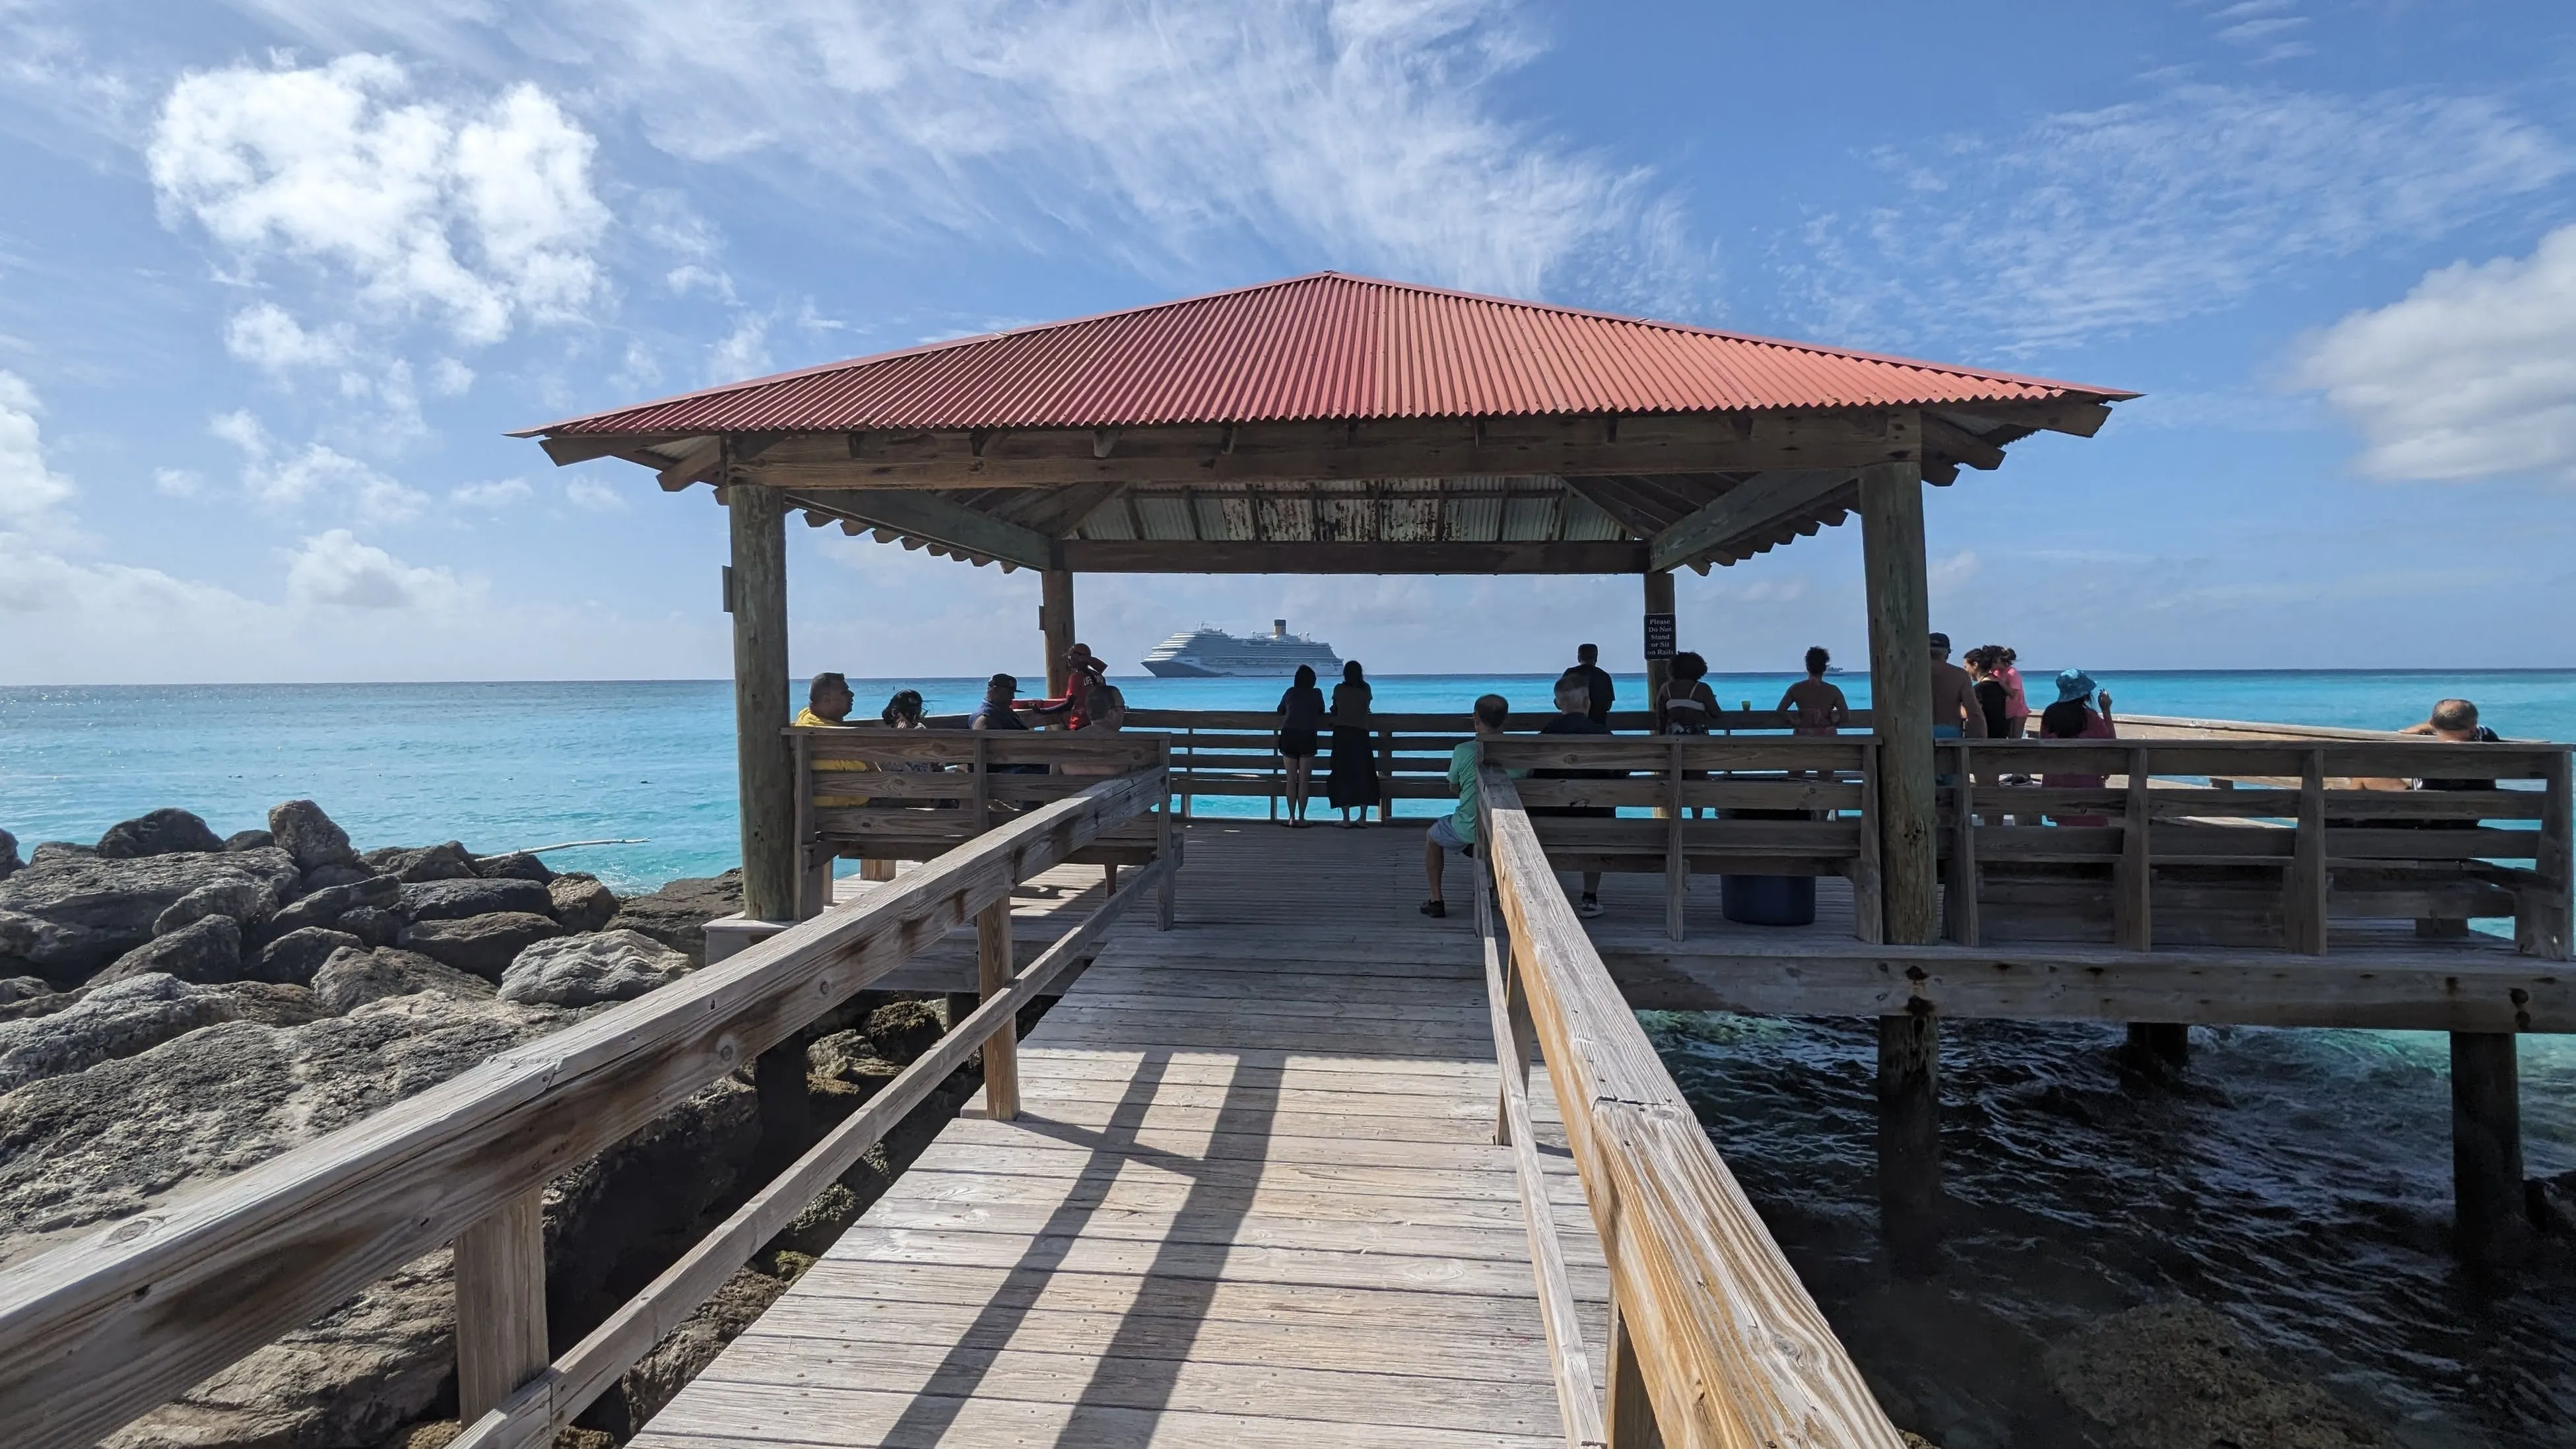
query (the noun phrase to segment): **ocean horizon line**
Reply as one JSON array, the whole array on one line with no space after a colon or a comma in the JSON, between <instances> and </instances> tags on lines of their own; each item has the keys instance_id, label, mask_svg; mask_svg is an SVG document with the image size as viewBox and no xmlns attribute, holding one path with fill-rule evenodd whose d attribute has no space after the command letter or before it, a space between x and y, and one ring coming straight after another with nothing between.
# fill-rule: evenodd
<instances>
[{"instance_id":1,"label":"ocean horizon line","mask_svg":"<svg viewBox=\"0 0 2576 1449\"><path fill-rule=\"evenodd\" d=\"M670 677L529 677L525 678L217 681L185 680L105 683L67 682L0 684L0 693L60 690L405 688L436 686L484 688L519 686L731 685L727 676L674 676ZM2097 675L2184 678L2235 677L2367 677L2436 678L2472 676L2529 676L2576 673L2576 665L2421 667L2327 667L2129 668L2113 664L2087 663L2086 670ZM1368 678L1391 680L1491 679L1552 680L1558 671L1502 670L1397 671L1370 670ZM861 683L936 682L978 682L989 675L908 673L844 674ZM1796 677L1803 672L1792 667L1749 669L1711 667L1712 675ZM1110 674L1112 680L1157 680L1163 677L1142 672ZM1867 668L1837 668L1839 676L1867 678ZM1639 676L1642 669L1611 669L1614 677ZM1212 679L1258 679L1269 675L1208 676ZM1174 678L1164 682L1187 683L1189 678Z\"/></svg>"}]
</instances>

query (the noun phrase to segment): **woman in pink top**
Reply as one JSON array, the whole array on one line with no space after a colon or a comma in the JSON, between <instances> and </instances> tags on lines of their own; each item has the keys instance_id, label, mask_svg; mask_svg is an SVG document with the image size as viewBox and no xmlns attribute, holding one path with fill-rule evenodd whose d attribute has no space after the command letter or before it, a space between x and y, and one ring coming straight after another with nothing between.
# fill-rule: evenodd
<instances>
[{"instance_id":1,"label":"woman in pink top","mask_svg":"<svg viewBox=\"0 0 2576 1449\"><path fill-rule=\"evenodd\" d=\"M1994 646L1993 656L2001 661L1995 673L2006 689L2006 706L2007 738L2021 738L2026 734L2031 713L2024 690L2023 680L2017 669L2017 652L2007 647Z\"/></svg>"},{"instance_id":2,"label":"woman in pink top","mask_svg":"<svg viewBox=\"0 0 2576 1449\"><path fill-rule=\"evenodd\" d=\"M2042 714L2041 734L2048 739L2117 739L2116 724L2111 714L2112 700L2106 691L2097 691L2096 681L2082 670L2068 669L2057 676L2058 700ZM2102 789L2108 777L2101 773L2047 772L2040 777L2043 788L2095 790ZM2106 826L2109 822L2105 815L2051 815L2053 823L2063 826ZM2098 699L2099 713L2087 704L2091 699Z\"/></svg>"}]
</instances>

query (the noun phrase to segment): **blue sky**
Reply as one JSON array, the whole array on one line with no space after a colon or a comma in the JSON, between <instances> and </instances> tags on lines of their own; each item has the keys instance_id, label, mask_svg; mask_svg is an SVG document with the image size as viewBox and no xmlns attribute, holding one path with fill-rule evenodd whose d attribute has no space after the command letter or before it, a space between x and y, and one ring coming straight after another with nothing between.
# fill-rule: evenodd
<instances>
[{"instance_id":1,"label":"blue sky","mask_svg":"<svg viewBox=\"0 0 2576 1449\"><path fill-rule=\"evenodd\" d=\"M2097 439L2040 438L1928 500L1936 626L2055 667L2567 666L2576 649L2576 11L2544 4L1807 5L1521 5L1462 0L856 4L266 0L228 5L0 0L0 488L0 683L705 676L727 672L722 513L615 462L559 471L505 429L739 376L1329 267L2142 389ZM1081 633L1123 663L1177 627L1290 619L1383 670L1551 669L1584 637L1634 662L1636 581L1097 577L1081 581ZM792 529L794 666L866 674L1035 672L1037 580ZM1680 584L1683 639L1723 668L1787 667L1808 642L1864 658L1856 528Z\"/></svg>"}]
</instances>

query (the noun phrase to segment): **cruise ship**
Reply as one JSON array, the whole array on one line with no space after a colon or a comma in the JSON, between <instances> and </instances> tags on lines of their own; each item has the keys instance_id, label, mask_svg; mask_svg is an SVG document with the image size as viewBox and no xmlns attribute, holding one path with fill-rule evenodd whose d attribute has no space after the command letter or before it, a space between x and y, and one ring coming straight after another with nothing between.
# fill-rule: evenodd
<instances>
[{"instance_id":1,"label":"cruise ship","mask_svg":"<svg viewBox=\"0 0 2576 1449\"><path fill-rule=\"evenodd\" d=\"M1146 669L1158 677L1283 677L1292 675L1299 665L1310 665L1323 675L1339 669L1341 662L1330 645L1287 633L1287 620L1278 619L1267 636L1237 637L1207 626L1177 633L1152 650L1142 662Z\"/></svg>"}]
</instances>

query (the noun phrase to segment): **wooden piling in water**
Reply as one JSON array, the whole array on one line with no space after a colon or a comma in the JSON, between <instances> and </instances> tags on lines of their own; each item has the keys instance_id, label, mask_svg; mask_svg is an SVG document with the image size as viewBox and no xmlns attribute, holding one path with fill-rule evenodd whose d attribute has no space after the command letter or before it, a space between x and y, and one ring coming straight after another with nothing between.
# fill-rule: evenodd
<instances>
[{"instance_id":1,"label":"wooden piling in water","mask_svg":"<svg viewBox=\"0 0 2576 1449\"><path fill-rule=\"evenodd\" d=\"M1938 1018L1927 1011L1878 1017L1878 1165L1883 1234L1893 1267L1904 1276L1925 1276L1937 1267L1941 1181L1938 1106Z\"/></svg>"},{"instance_id":2,"label":"wooden piling in water","mask_svg":"<svg viewBox=\"0 0 2576 1449\"><path fill-rule=\"evenodd\" d=\"M2517 1045L2511 1033L2451 1033L2450 1041L2456 1250L2464 1261L2481 1265L2503 1265L2519 1259L2529 1247L2519 1123Z\"/></svg>"}]
</instances>

